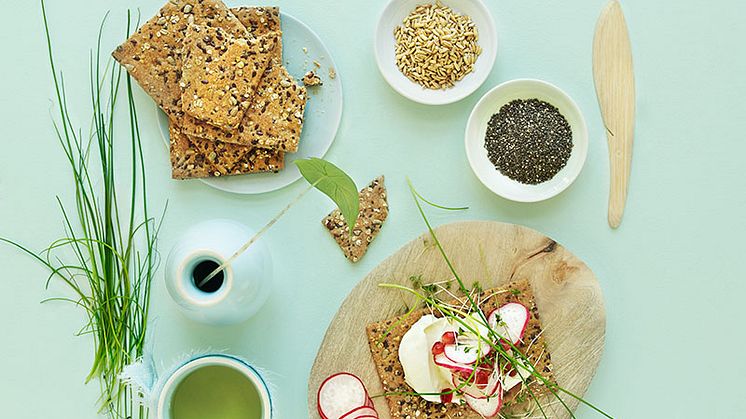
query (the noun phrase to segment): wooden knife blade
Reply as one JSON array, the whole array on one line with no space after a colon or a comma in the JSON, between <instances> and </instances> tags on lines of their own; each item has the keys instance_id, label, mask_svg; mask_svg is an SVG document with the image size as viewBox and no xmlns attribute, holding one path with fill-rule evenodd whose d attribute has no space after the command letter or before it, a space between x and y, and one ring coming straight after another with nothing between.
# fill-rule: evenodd
<instances>
[{"instance_id":1,"label":"wooden knife blade","mask_svg":"<svg viewBox=\"0 0 746 419\"><path fill-rule=\"evenodd\" d=\"M635 109L635 85L630 41L625 18L618 0L611 0L602 12L597 23L593 46L593 67L594 81L600 107L607 134L610 162L610 188L608 218L609 225L616 229L620 224L623 216L627 195L631 165L634 131Z\"/></svg>"}]
</instances>

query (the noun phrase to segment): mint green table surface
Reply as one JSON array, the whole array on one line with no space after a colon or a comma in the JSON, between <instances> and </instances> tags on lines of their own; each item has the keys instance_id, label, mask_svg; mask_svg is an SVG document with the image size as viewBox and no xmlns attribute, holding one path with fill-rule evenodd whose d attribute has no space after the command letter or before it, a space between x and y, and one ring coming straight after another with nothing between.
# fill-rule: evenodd
<instances>
[{"instance_id":1,"label":"mint green table surface","mask_svg":"<svg viewBox=\"0 0 746 419\"><path fill-rule=\"evenodd\" d=\"M360 184L385 173L392 215L360 264L348 264L319 222L332 205L322 194L310 194L265 236L273 254L279 286L259 315L242 325L215 329L186 321L169 298L160 272L153 285L152 325L157 362L166 366L192 349L221 349L245 356L269 372L279 419L306 417L307 376L326 327L345 296L365 274L395 250L425 230L406 188L407 175L425 195L441 203L471 205L469 212L430 214L436 224L468 219L495 220L522 224L539 230L561 242L594 269L604 291L608 316L606 350L587 398L619 418L733 418L746 416L743 295L746 291L743 242L746 231L746 69L746 3L738 1L625 1L623 5L631 32L637 81L638 113L630 193L625 217L619 231L607 227L608 162L606 144L591 77L591 46L595 22L605 0L486 0L496 20L500 41L496 66L484 86L461 103L440 107L420 106L397 95L380 77L372 52L372 35L383 1L279 0L279 5L315 29L334 54L344 86L345 104L342 125L328 157L346 169ZM63 232L54 194L71 203L69 172L53 134L49 113L52 94L38 1L2 1L0 79L0 232L39 250ZM471 173L464 153L463 132L470 109L484 92L502 81L523 77L541 78L564 88L578 103L587 119L591 143L586 167L570 189L550 201L533 204L510 203L492 194ZM0 247L0 403L0 418L94 419L98 386L82 384L93 355L89 338L73 336L84 320L81 311L61 303L39 304L42 299L67 294L58 283L44 290L45 271L30 259L5 246ZM258 229L305 186L298 184L261 196L239 196L216 191L196 181L171 181L168 160L160 139L151 100L137 88L153 208L170 201L159 250L165 256L182 229L207 218L230 217ZM112 9L104 46L108 51L122 40L125 2L49 0L48 8L59 67L64 70L78 124L89 122L87 61L102 15ZM160 0L127 2L150 18L162 4ZM597 417L587 409L579 409L579 418Z\"/></svg>"}]
</instances>

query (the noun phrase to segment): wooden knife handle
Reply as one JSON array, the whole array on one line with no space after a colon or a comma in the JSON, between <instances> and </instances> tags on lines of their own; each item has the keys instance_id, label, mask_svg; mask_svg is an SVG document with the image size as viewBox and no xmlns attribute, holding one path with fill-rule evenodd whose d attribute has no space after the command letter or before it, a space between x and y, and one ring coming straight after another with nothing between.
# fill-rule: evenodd
<instances>
[{"instance_id":1,"label":"wooden knife handle","mask_svg":"<svg viewBox=\"0 0 746 419\"><path fill-rule=\"evenodd\" d=\"M633 140L633 132L612 133L607 131L607 135L609 148L610 166L610 187L608 211L608 223L613 228L617 228L621 223L623 216L627 196L631 164Z\"/></svg>"}]
</instances>

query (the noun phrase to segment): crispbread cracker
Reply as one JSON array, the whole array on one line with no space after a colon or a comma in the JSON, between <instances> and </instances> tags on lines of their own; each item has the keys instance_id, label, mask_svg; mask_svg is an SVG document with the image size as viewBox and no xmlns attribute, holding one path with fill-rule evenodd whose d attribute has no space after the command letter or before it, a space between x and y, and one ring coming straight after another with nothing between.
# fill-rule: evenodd
<instances>
[{"instance_id":1,"label":"crispbread cracker","mask_svg":"<svg viewBox=\"0 0 746 419\"><path fill-rule=\"evenodd\" d=\"M242 137L253 139L251 143L263 147L276 148L291 152L297 151L304 120L304 115L307 98L306 88L297 84L293 78L284 67L276 66L271 72L263 77L257 90L256 100L252 102L239 129Z\"/></svg>"},{"instance_id":2,"label":"crispbread cracker","mask_svg":"<svg viewBox=\"0 0 746 419\"><path fill-rule=\"evenodd\" d=\"M199 124L199 121L182 120L181 90L179 84L182 74L182 44L188 24L206 25L221 28L233 36L238 37L246 36L246 29L220 0L170 0L159 12L113 52L113 57L126 68L132 76L166 113L170 119L179 121L182 126L188 123Z\"/></svg>"},{"instance_id":3,"label":"crispbread cracker","mask_svg":"<svg viewBox=\"0 0 746 419\"><path fill-rule=\"evenodd\" d=\"M276 35L269 34L251 38L247 31L242 39L234 37L221 28L202 25L190 25L186 32L183 47L184 52L181 85L182 91L182 109L192 116L226 130L233 130L237 128L263 74L270 62Z\"/></svg>"},{"instance_id":4,"label":"crispbread cracker","mask_svg":"<svg viewBox=\"0 0 746 419\"><path fill-rule=\"evenodd\" d=\"M352 232L352 237L350 237L349 228L340 210L336 209L321 222L329 231L344 253L346 258L353 262L357 262L366 252L370 244L379 232L388 215L388 206L384 178L380 176L372 181L369 185L359 191L359 214Z\"/></svg>"},{"instance_id":5,"label":"crispbread cracker","mask_svg":"<svg viewBox=\"0 0 746 419\"><path fill-rule=\"evenodd\" d=\"M280 151L262 149L206 140L185 135L171 122L170 127L170 151L172 167L172 178L179 179L213 177L273 171L278 171L284 167L284 153Z\"/></svg>"},{"instance_id":6,"label":"crispbread cracker","mask_svg":"<svg viewBox=\"0 0 746 419\"><path fill-rule=\"evenodd\" d=\"M280 11L278 7L238 7L230 9L233 13L246 28L249 32L255 36L259 36L274 32L278 33L277 40L272 55L277 65L282 65L282 45L281 28Z\"/></svg>"},{"instance_id":7,"label":"crispbread cracker","mask_svg":"<svg viewBox=\"0 0 746 419\"><path fill-rule=\"evenodd\" d=\"M408 315L404 315L368 325L366 331L372 356L385 393L413 392L412 388L405 382L403 369L398 356L399 345L404 334L424 315L431 312L426 309L420 309ZM519 280L503 287L485 291L479 295L480 307L485 314L509 302L519 302L530 309L530 319L524 335L523 342L516 345L529 359L537 370L550 382L554 381L550 356L543 335L538 311L535 302L532 288L528 280ZM467 406L454 404L439 404L427 402L420 397L405 395L390 395L386 397L392 418L414 418L443 419L459 417L476 418L481 417ZM503 401L505 409L524 407L515 400L518 393L518 387L504 395ZM530 387L537 397L546 393L548 388L534 380Z\"/></svg>"},{"instance_id":8,"label":"crispbread cracker","mask_svg":"<svg viewBox=\"0 0 746 419\"><path fill-rule=\"evenodd\" d=\"M273 52L273 60L267 68L255 95L256 98L245 115L237 130L232 131L219 129L206 124L182 124L182 131L192 136L241 144L280 149L290 152L296 152L300 138L307 97L306 89L298 84L282 65L282 53L281 26L279 9L275 7L239 7L230 9L254 37L276 34L277 38ZM265 98L259 102L254 102L261 97Z\"/></svg>"},{"instance_id":9,"label":"crispbread cracker","mask_svg":"<svg viewBox=\"0 0 746 419\"><path fill-rule=\"evenodd\" d=\"M282 66L276 66L261 79L251 104L237 130L230 133L209 125L192 125L183 127L184 132L194 136L245 145L253 145L266 148L279 149L290 152L297 152L304 119L304 115L307 96L306 89L298 85Z\"/></svg>"}]
</instances>

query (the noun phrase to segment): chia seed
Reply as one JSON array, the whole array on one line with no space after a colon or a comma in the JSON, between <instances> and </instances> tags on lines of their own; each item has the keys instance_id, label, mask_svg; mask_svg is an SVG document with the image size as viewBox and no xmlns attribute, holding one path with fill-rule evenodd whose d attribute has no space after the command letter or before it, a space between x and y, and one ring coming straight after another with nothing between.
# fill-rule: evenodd
<instances>
[{"instance_id":1,"label":"chia seed","mask_svg":"<svg viewBox=\"0 0 746 419\"><path fill-rule=\"evenodd\" d=\"M519 99L502 106L500 110L490 118L485 137L485 145L490 160L501 173L514 180L524 184L536 185L550 180L567 164L573 147L572 132L569 123L556 107L546 102L536 99Z\"/></svg>"}]
</instances>

